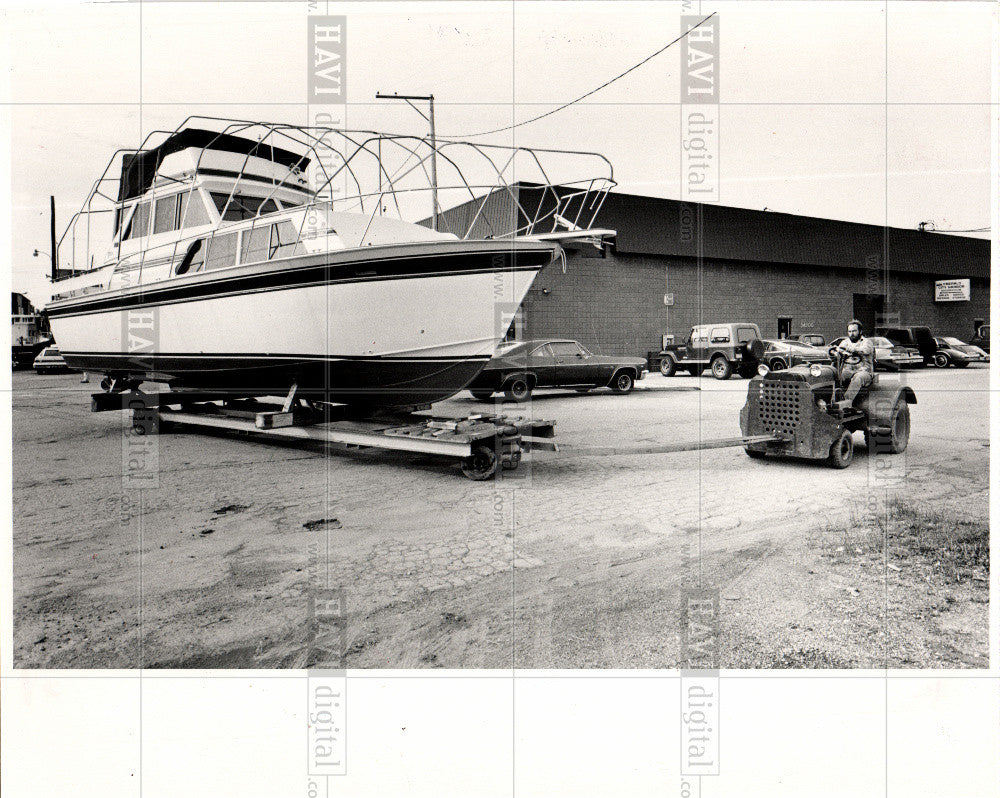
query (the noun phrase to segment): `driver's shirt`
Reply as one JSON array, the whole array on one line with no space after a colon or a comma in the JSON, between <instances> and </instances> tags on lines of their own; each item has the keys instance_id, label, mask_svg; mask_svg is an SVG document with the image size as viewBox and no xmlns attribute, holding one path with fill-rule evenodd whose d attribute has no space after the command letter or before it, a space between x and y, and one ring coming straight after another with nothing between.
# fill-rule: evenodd
<instances>
[{"instance_id":1,"label":"driver's shirt","mask_svg":"<svg viewBox=\"0 0 1000 798\"><path fill-rule=\"evenodd\" d=\"M848 338L843 341L840 345L843 349L847 350L848 354L845 358L844 364L858 369L862 369L874 374L874 362L875 348L873 343L863 335L857 342L853 342Z\"/></svg>"}]
</instances>

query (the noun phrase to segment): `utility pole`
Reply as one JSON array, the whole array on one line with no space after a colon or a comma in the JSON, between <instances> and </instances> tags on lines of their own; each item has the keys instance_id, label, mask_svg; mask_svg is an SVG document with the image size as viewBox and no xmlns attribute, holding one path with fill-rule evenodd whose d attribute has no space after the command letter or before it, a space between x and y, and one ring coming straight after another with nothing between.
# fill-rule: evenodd
<instances>
[{"instance_id":1,"label":"utility pole","mask_svg":"<svg viewBox=\"0 0 1000 798\"><path fill-rule=\"evenodd\" d=\"M56 281L58 277L58 268L55 209L55 200L54 195L50 195L50 218L51 278L52 282Z\"/></svg>"},{"instance_id":2,"label":"utility pole","mask_svg":"<svg viewBox=\"0 0 1000 798\"><path fill-rule=\"evenodd\" d=\"M403 100L429 123L430 129L430 143L432 151L431 159L432 207L431 221L433 230L438 231L438 213L439 209L438 198L438 182L437 175L435 123L434 108L434 95L400 95L396 93L389 95L377 92L376 99L388 99ZM413 104L413 100L429 102L429 115L423 113L418 107Z\"/></svg>"}]
</instances>

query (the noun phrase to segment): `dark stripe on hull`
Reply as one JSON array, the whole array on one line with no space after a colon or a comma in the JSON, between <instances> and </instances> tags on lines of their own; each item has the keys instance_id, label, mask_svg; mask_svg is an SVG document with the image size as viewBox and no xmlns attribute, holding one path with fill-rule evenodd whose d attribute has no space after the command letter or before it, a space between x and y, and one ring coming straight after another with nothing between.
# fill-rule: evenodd
<instances>
[{"instance_id":1,"label":"dark stripe on hull","mask_svg":"<svg viewBox=\"0 0 1000 798\"><path fill-rule=\"evenodd\" d=\"M520 249L515 252L508 250L477 252L459 251L407 257L393 256L331 263L332 254L302 255L294 259L296 266L287 262L265 270L249 265L237 273L213 277L211 272L204 273L205 279L170 278L128 293L105 297L98 294L63 306L46 308L50 318L78 316L96 312L120 310L264 291L285 290L315 285L436 277L477 273L495 273L539 270L553 259L552 249Z\"/></svg>"},{"instance_id":2,"label":"dark stripe on hull","mask_svg":"<svg viewBox=\"0 0 1000 798\"><path fill-rule=\"evenodd\" d=\"M329 359L288 356L201 356L197 358L163 355L144 357L96 353L63 353L64 358L71 367L115 377L137 377L170 383L173 389L195 389L237 395L259 393L285 395L294 382L300 394L340 403L371 406L402 406L437 402L458 393L476 377L489 358L367 358Z\"/></svg>"}]
</instances>

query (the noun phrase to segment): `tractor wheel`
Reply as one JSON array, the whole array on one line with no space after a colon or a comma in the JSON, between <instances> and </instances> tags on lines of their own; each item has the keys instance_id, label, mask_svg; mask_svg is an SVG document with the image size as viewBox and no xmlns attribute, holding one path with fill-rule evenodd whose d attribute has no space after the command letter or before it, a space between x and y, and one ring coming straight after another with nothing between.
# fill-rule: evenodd
<instances>
[{"instance_id":1,"label":"tractor wheel","mask_svg":"<svg viewBox=\"0 0 1000 798\"><path fill-rule=\"evenodd\" d=\"M474 391L469 391L475 399L482 402L489 401L493 395L493 391L481 390Z\"/></svg>"},{"instance_id":2,"label":"tractor wheel","mask_svg":"<svg viewBox=\"0 0 1000 798\"><path fill-rule=\"evenodd\" d=\"M831 447L829 456L827 462L833 468L841 469L846 468L852 463L854 450L852 433L848 430L843 430L841 436L835 441Z\"/></svg>"},{"instance_id":3,"label":"tractor wheel","mask_svg":"<svg viewBox=\"0 0 1000 798\"><path fill-rule=\"evenodd\" d=\"M630 373L626 371L621 371L614 376L610 385L614 393L622 395L629 394L632 390L634 386L634 379Z\"/></svg>"},{"instance_id":4,"label":"tractor wheel","mask_svg":"<svg viewBox=\"0 0 1000 798\"><path fill-rule=\"evenodd\" d=\"M761 451L748 448L745 447L745 451L748 456L753 459L757 459L761 460L766 459L766 453Z\"/></svg>"},{"instance_id":5,"label":"tractor wheel","mask_svg":"<svg viewBox=\"0 0 1000 798\"><path fill-rule=\"evenodd\" d=\"M527 380L522 377L517 377L508 382L505 388L505 397L510 401L519 403L527 401L531 394L531 388Z\"/></svg>"},{"instance_id":6,"label":"tractor wheel","mask_svg":"<svg viewBox=\"0 0 1000 798\"><path fill-rule=\"evenodd\" d=\"M934 363L937 367L944 368L948 366L950 362L949 358L946 354L938 352L934 356Z\"/></svg>"},{"instance_id":7,"label":"tractor wheel","mask_svg":"<svg viewBox=\"0 0 1000 798\"><path fill-rule=\"evenodd\" d=\"M498 464L496 453L492 447L481 444L474 448L471 456L463 460L461 468L466 477L475 481L482 481L490 478L496 473Z\"/></svg>"},{"instance_id":8,"label":"tractor wheel","mask_svg":"<svg viewBox=\"0 0 1000 798\"><path fill-rule=\"evenodd\" d=\"M728 380L732 374L732 365L725 356L719 355L711 363L711 369L714 377L719 380Z\"/></svg>"},{"instance_id":9,"label":"tractor wheel","mask_svg":"<svg viewBox=\"0 0 1000 798\"><path fill-rule=\"evenodd\" d=\"M668 377L675 375L677 371L677 364L672 357L666 356L661 360L660 367L660 372L663 376Z\"/></svg>"},{"instance_id":10,"label":"tractor wheel","mask_svg":"<svg viewBox=\"0 0 1000 798\"><path fill-rule=\"evenodd\" d=\"M904 397L900 397L894 407L889 432L874 431L865 434L869 441L870 452L874 443L874 452L897 454L902 453L907 448L910 431L910 416L909 407Z\"/></svg>"}]
</instances>

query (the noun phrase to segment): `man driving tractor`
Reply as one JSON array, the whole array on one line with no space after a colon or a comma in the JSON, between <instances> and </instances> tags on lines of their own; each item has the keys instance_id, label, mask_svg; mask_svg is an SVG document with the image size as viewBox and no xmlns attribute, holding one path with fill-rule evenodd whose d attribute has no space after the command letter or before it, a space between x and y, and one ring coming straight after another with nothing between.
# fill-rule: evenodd
<instances>
[{"instance_id":1,"label":"man driving tractor","mask_svg":"<svg viewBox=\"0 0 1000 798\"><path fill-rule=\"evenodd\" d=\"M860 321L854 319L849 322L847 329L848 338L832 350L835 354L843 357L840 367L839 384L845 389L844 400L833 404L834 408L842 411L850 408L861 390L872 383L874 376L874 361L875 349L873 343L862 335L862 326Z\"/></svg>"}]
</instances>

